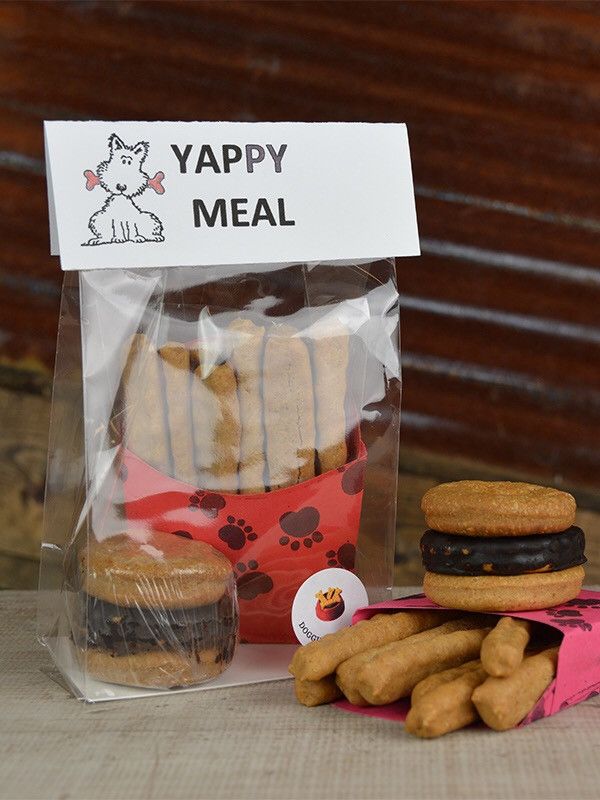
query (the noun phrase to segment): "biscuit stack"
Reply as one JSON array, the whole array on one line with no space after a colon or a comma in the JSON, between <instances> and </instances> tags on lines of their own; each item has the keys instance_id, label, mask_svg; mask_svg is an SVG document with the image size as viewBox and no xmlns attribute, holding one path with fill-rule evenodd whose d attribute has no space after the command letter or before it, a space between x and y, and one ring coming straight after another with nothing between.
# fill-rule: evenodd
<instances>
[{"instance_id":1,"label":"biscuit stack","mask_svg":"<svg viewBox=\"0 0 600 800\"><path fill-rule=\"evenodd\" d=\"M238 617L233 570L227 558L205 543L158 531L131 530L99 541L92 539L79 553L80 578L74 639L88 675L112 683L151 688L169 688L194 685L215 677L227 667L233 656L238 630Z\"/></svg>"},{"instance_id":2,"label":"biscuit stack","mask_svg":"<svg viewBox=\"0 0 600 800\"><path fill-rule=\"evenodd\" d=\"M350 332L339 322L324 324L307 341L296 328L272 321L267 329L249 319L238 318L214 335L214 339L191 346L171 341L158 348L143 334L135 334L125 347L120 397L113 423L130 450L160 472L209 491L254 494L292 486L344 465L348 460L347 434L358 424L346 407L347 377L349 362Z\"/></svg>"},{"instance_id":3,"label":"biscuit stack","mask_svg":"<svg viewBox=\"0 0 600 800\"><path fill-rule=\"evenodd\" d=\"M555 489L525 483L505 482L462 481L438 485L424 494L421 506L430 529L422 537L420 546L425 569L424 592L434 602L449 608L479 611L509 611L543 609L565 602L579 595L584 577L584 534L580 528L574 527L576 504L572 495Z\"/></svg>"}]
</instances>

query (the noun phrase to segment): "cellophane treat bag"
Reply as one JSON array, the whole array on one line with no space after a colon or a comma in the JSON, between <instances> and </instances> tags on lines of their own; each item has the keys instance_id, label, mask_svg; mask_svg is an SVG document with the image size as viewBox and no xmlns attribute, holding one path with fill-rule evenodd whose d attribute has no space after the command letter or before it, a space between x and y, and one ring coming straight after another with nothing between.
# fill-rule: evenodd
<instances>
[{"instance_id":1,"label":"cellophane treat bag","mask_svg":"<svg viewBox=\"0 0 600 800\"><path fill-rule=\"evenodd\" d=\"M46 123L51 236L64 271L52 408L40 589L39 634L75 692L85 698L100 683L155 689L189 688L218 676L235 657L236 642L272 644L308 641L349 622L357 606L388 598L392 587L401 387L396 256L419 253L406 129L403 125L252 123L88 123Z\"/></svg>"}]
</instances>

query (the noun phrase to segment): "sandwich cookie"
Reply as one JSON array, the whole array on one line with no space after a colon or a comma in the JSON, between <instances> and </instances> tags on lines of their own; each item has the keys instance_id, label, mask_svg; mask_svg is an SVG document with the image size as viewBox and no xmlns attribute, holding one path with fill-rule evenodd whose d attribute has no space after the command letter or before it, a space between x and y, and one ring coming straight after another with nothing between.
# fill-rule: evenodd
<instances>
[{"instance_id":1,"label":"sandwich cookie","mask_svg":"<svg viewBox=\"0 0 600 800\"><path fill-rule=\"evenodd\" d=\"M579 595L584 578L585 540L582 529L573 526L576 508L574 498L565 492L530 484L507 482L463 481L441 485L430 490L423 496L422 507L427 523L432 527L421 539L420 548L425 569L424 593L435 602L446 607L476 611L510 611L542 609L562 603Z\"/></svg>"},{"instance_id":2,"label":"sandwich cookie","mask_svg":"<svg viewBox=\"0 0 600 800\"><path fill-rule=\"evenodd\" d=\"M157 688L171 688L196 684L217 676L227 667L232 658L237 638L238 618L235 584L232 568L227 558L206 543L162 532L141 530L123 533L100 541L92 540L79 553L81 584L79 596L79 625L75 635L76 643L82 651L88 673L101 680L120 684Z\"/></svg>"}]
</instances>

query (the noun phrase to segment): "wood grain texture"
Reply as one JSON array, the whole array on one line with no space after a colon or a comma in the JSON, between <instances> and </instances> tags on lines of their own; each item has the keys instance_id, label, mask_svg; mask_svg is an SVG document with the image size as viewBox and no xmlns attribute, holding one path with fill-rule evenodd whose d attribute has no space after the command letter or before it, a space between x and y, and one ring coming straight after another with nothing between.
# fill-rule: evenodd
<instances>
[{"instance_id":1,"label":"wood grain texture","mask_svg":"<svg viewBox=\"0 0 600 800\"><path fill-rule=\"evenodd\" d=\"M600 6L593 2L143 2L133 2L5 2L0 5L0 363L9 365L21 359L52 367L61 279L56 263L49 256L41 121L45 118L406 121L409 127L423 257L399 261L404 369L402 448L477 463L578 490L588 498L600 493L600 268Z\"/></svg>"}]
</instances>

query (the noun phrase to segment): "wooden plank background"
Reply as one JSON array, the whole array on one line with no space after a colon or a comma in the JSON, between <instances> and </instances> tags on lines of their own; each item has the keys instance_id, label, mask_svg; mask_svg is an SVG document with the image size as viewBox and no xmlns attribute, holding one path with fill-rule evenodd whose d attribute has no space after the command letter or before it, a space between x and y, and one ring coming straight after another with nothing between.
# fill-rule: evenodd
<instances>
[{"instance_id":1,"label":"wooden plank background","mask_svg":"<svg viewBox=\"0 0 600 800\"><path fill-rule=\"evenodd\" d=\"M405 121L409 126L423 257L399 261L404 379L400 500L399 576L401 580L419 577L415 544L421 528L418 494L438 479L468 475L519 476L575 490L584 512L591 549L600 536L600 348L600 4L579 2L120 2L4 2L0 4L0 496L0 585L29 586L35 581L48 414L49 378L53 363L60 283L59 267L49 255L41 121L46 118ZM589 565L600 580L600 558Z\"/></svg>"}]
</instances>

